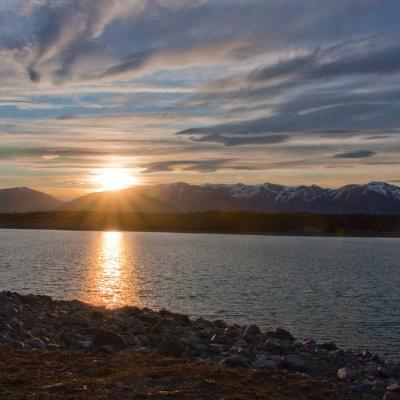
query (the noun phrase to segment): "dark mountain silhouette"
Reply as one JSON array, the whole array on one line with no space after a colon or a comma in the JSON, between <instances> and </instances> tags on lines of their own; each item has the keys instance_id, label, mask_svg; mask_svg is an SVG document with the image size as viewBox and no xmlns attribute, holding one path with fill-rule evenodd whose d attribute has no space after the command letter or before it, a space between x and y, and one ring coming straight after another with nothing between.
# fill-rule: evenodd
<instances>
[{"instance_id":1,"label":"dark mountain silhouette","mask_svg":"<svg viewBox=\"0 0 400 400\"><path fill-rule=\"evenodd\" d=\"M400 214L400 188L383 182L372 182L365 185L349 185L336 189L325 189L318 186L298 186L294 187L273 184L251 185L237 184L229 185L217 184L191 185L183 183L156 185L140 185L120 191L98 192L86 195L65 203L49 195L27 188L0 189L0 213L43 211L89 211L112 212L167 213L181 213L215 211L240 211L262 213L295 213L346 214Z\"/></svg>"},{"instance_id":2,"label":"dark mountain silhouette","mask_svg":"<svg viewBox=\"0 0 400 400\"><path fill-rule=\"evenodd\" d=\"M150 213L174 213L206 211L216 210L221 211L272 212L303 212L333 214L400 214L400 187L381 182L372 182L365 185L348 185L338 189L324 189L318 186L302 186L292 187L272 184L252 185L235 184L231 185L215 185L207 184L198 186L181 183L157 185L138 186L116 192L110 192L92 193L62 205L61 210L78 211L133 212Z\"/></svg>"},{"instance_id":3,"label":"dark mountain silhouette","mask_svg":"<svg viewBox=\"0 0 400 400\"><path fill-rule=\"evenodd\" d=\"M63 202L51 196L41 192L24 187L17 187L19 188L0 189L0 212L6 213L19 212L46 211L50 211L58 209L63 203Z\"/></svg>"}]
</instances>

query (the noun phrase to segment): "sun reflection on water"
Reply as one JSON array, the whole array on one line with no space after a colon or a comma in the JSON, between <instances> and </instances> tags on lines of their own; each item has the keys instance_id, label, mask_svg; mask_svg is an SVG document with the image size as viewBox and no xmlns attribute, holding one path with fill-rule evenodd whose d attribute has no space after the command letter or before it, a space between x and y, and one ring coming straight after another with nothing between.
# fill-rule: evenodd
<instances>
[{"instance_id":1,"label":"sun reflection on water","mask_svg":"<svg viewBox=\"0 0 400 400\"><path fill-rule=\"evenodd\" d=\"M123 232L102 232L100 239L95 248L95 255L93 264L88 277L89 282L87 295L85 300L90 303L104 306L112 308L129 304L137 304L136 289L136 285L133 266L128 262L128 252Z\"/></svg>"}]
</instances>

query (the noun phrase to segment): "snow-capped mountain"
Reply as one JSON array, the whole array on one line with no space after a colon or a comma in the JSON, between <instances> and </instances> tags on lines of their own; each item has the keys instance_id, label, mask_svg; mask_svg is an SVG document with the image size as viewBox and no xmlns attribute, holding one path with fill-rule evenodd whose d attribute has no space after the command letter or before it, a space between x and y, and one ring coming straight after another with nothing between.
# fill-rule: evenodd
<instances>
[{"instance_id":1,"label":"snow-capped mountain","mask_svg":"<svg viewBox=\"0 0 400 400\"><path fill-rule=\"evenodd\" d=\"M381 182L372 182L365 185L348 185L338 189L325 189L318 186L286 186L267 183L259 185L229 184L206 184L198 186L181 183L158 185L138 186L117 192L91 193L66 204L61 208L69 210L124 211L149 212L186 212L219 210L224 211L273 212L303 212L345 214L365 213L370 214L400 214L400 187Z\"/></svg>"}]
</instances>

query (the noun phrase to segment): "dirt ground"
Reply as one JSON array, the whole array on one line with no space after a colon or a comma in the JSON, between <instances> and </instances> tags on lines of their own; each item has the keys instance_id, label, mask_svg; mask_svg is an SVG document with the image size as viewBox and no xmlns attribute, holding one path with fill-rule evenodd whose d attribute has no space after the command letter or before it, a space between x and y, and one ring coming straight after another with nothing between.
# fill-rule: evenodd
<instances>
[{"instance_id":1,"label":"dirt ground","mask_svg":"<svg viewBox=\"0 0 400 400\"><path fill-rule=\"evenodd\" d=\"M322 380L306 379L298 374L288 373L272 373L265 371L245 369L231 369L220 367L188 364L182 361L141 354L120 354L112 355L99 353L89 354L62 352L54 352L44 353L32 350L17 351L6 347L0 347L0 400L31 399L48 400L52 399L84 400L185 399L222 399L226 400L257 399L313 399L356 399L358 398L340 390L333 383Z\"/></svg>"}]
</instances>

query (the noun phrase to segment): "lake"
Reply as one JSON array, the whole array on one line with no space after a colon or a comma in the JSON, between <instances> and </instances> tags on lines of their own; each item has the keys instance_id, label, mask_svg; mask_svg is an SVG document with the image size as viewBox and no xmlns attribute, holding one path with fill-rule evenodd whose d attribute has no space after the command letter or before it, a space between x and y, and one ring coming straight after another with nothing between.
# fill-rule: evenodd
<instances>
[{"instance_id":1,"label":"lake","mask_svg":"<svg viewBox=\"0 0 400 400\"><path fill-rule=\"evenodd\" d=\"M320 341L335 340L340 346L363 350L367 349L394 357L400 356L400 238L342 238L159 233L90 232L22 230L0 230L0 290L49 295L59 299L77 299L95 304L117 307L125 304L169 309L195 316L245 323L258 323L262 328L282 326L300 338L312 337Z\"/></svg>"}]
</instances>

